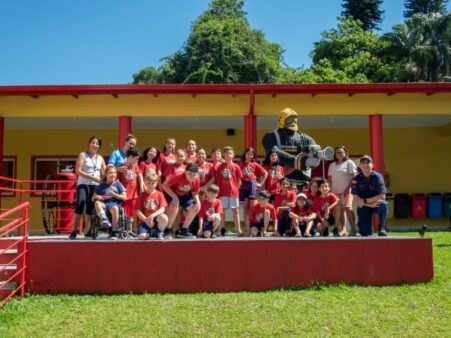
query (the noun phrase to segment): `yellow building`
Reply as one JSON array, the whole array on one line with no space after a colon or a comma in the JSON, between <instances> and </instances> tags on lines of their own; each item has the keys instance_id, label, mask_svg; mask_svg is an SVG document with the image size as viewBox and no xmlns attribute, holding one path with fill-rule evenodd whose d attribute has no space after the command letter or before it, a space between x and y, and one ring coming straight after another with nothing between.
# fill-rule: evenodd
<instances>
[{"instance_id":1,"label":"yellow building","mask_svg":"<svg viewBox=\"0 0 451 338\"><path fill-rule=\"evenodd\" d=\"M259 155L264 154L260 139L267 132L275 128L279 111L288 106L300 113L300 129L312 137L323 146L346 145L351 155L371 154L375 160L375 166L378 171L385 169L389 177L389 191L394 194L407 193L451 192L450 168L451 164L451 83L397 84L335 84L313 85L114 85L74 86L0 86L0 154L3 158L3 175L25 180L43 178L46 174L57 173L56 164L74 160L80 151L85 150L90 136L99 135L103 140L102 154L107 155L120 146L125 135L130 131L138 137L138 147L142 150L153 144L161 148L166 137L176 137L179 147L184 147L187 139L194 139L209 152L212 147L232 145L240 155L247 146L253 146ZM435 219L394 219L389 222L394 225L410 225L427 224L449 226L449 218ZM17 202L17 196L7 196L3 192L2 207L7 208ZM39 206L33 207L33 215L37 219ZM32 223L32 227L41 227L36 222Z\"/></svg>"}]
</instances>

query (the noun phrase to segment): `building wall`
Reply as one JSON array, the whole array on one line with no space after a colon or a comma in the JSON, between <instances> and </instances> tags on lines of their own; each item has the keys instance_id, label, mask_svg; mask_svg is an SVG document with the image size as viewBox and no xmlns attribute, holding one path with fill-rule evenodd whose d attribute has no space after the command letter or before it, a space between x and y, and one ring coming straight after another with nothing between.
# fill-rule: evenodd
<instances>
[{"instance_id":1,"label":"building wall","mask_svg":"<svg viewBox=\"0 0 451 338\"><path fill-rule=\"evenodd\" d=\"M449 169L451 165L451 158L448 153L451 146L451 136L442 133L440 128L389 128L384 130L384 155L386 168L389 174L390 182L389 191L393 193L404 193L451 192L451 180L449 176ZM31 155L61 155L66 157L70 155L76 156L79 152L86 149L88 138L94 135L100 135L103 141L102 154L108 155L118 147L117 140L118 130L5 130L5 140L4 155L17 155L17 179L31 179ZM132 131L138 137L138 148L142 150L151 145L161 148L166 137L175 137L178 142L178 147L183 147L188 139L195 139L199 147L204 147L208 154L212 147L230 145L234 147L238 156L244 149L244 137L242 129L235 129L235 136L227 136L225 129L199 130L141 130L137 129ZM312 129L303 131L311 136L322 146L335 146L341 144L346 145L351 155L360 155L370 152L369 129ZM260 141L266 130L259 130L257 134L257 153L264 154ZM34 198L32 218L39 219L39 199ZM17 203L14 198L4 198L2 202L3 209ZM448 219L438 219L430 222L437 225L448 225ZM408 222L403 220L396 220L393 224L403 224ZM421 221L408 220L409 224L421 223ZM32 227L40 227L40 225L33 222Z\"/></svg>"}]
</instances>

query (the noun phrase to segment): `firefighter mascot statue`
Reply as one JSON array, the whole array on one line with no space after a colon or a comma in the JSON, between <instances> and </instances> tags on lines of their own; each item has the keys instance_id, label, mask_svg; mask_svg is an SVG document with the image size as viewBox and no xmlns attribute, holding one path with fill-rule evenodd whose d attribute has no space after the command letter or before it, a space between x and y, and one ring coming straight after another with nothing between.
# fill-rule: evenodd
<instances>
[{"instance_id":1,"label":"firefighter mascot statue","mask_svg":"<svg viewBox=\"0 0 451 338\"><path fill-rule=\"evenodd\" d=\"M329 147L322 150L320 146L316 144L315 140L309 136L299 131L297 122L298 114L292 108L285 108L280 112L278 122L278 127L272 131L264 135L262 141L266 154L273 152L277 153L279 160L279 164L284 167L285 174L289 181L301 187L310 180L311 172L311 168L317 167L322 160L333 160L334 156L333 148Z\"/></svg>"}]
</instances>

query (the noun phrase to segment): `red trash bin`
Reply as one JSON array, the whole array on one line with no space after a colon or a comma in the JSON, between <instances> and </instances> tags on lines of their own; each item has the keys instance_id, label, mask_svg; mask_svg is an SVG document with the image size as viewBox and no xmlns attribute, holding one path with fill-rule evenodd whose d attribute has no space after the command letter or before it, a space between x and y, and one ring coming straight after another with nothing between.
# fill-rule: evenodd
<instances>
[{"instance_id":1,"label":"red trash bin","mask_svg":"<svg viewBox=\"0 0 451 338\"><path fill-rule=\"evenodd\" d=\"M412 196L411 212L412 218L418 219L427 217L426 216L426 194L420 193L413 193Z\"/></svg>"},{"instance_id":2,"label":"red trash bin","mask_svg":"<svg viewBox=\"0 0 451 338\"><path fill-rule=\"evenodd\" d=\"M74 205L75 197L75 191L77 175L72 172L72 170L61 170L56 179L61 181L58 185L58 190L65 190L67 191L58 193L58 197L59 205L57 216L57 222L55 230L58 234L67 234L72 232L73 226Z\"/></svg>"}]
</instances>

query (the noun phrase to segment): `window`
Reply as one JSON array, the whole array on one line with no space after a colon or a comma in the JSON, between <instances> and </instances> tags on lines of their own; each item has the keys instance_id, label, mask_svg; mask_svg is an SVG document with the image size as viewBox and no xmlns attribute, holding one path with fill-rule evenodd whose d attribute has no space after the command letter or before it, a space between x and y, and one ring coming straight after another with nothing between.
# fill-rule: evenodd
<instances>
[{"instance_id":1,"label":"window","mask_svg":"<svg viewBox=\"0 0 451 338\"><path fill-rule=\"evenodd\" d=\"M32 171L31 175L33 180L57 179L58 174L63 170L69 168L75 169L76 156L44 156L32 156L31 165L32 163ZM42 189L42 183L38 183L34 185L33 189L37 190Z\"/></svg>"},{"instance_id":2,"label":"window","mask_svg":"<svg viewBox=\"0 0 451 338\"><path fill-rule=\"evenodd\" d=\"M17 174L16 171L16 167L17 157L15 156L4 156L3 159L1 176L15 179ZM3 180L1 180L0 185L1 187L10 188L14 188L15 186L14 182ZM15 196L15 192L6 191L2 191L1 194L3 196Z\"/></svg>"}]
</instances>

